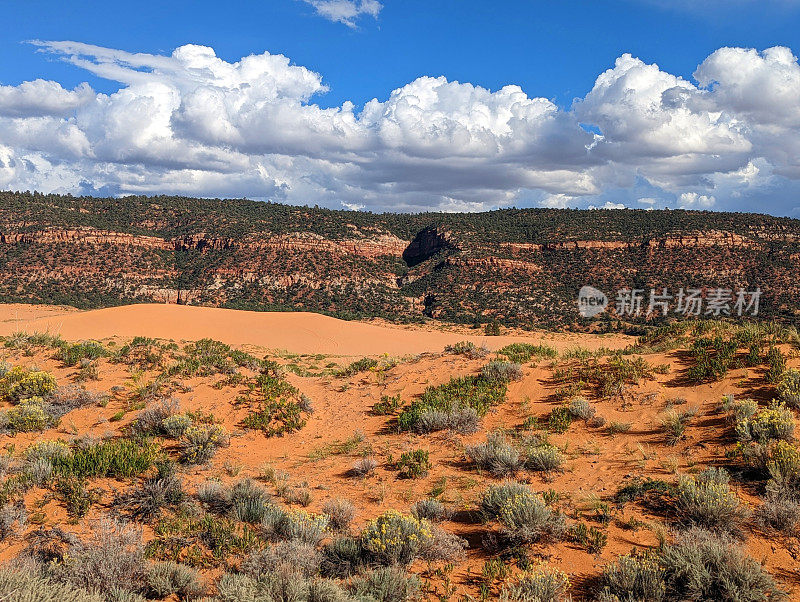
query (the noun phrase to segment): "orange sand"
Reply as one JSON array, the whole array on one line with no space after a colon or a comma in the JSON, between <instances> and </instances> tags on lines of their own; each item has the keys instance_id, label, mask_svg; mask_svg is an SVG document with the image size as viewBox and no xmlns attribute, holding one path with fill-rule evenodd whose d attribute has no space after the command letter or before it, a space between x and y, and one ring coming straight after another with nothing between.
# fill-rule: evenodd
<instances>
[{"instance_id":1,"label":"orange sand","mask_svg":"<svg viewBox=\"0 0 800 602\"><path fill-rule=\"evenodd\" d=\"M213 308L159 304L142 304L80 312L70 308L11 304L0 306L0 337L16 331L57 333L68 340L78 340L141 336L180 341L210 338L234 345L253 345L265 348L287 350L294 353L345 355L402 355L441 351L446 345L465 340L496 350L512 342L546 343L561 349L580 344L586 347L588 340L577 335L483 336L418 328L406 328L347 321L308 312L253 312ZM625 337L604 338L594 337L588 346L624 347L628 342Z\"/></svg>"}]
</instances>

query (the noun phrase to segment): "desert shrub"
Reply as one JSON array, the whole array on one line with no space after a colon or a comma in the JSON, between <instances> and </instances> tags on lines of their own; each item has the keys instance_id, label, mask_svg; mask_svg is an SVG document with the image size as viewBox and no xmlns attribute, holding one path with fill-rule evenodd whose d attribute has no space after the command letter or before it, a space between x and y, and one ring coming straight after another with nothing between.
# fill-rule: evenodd
<instances>
[{"instance_id":1,"label":"desert shrub","mask_svg":"<svg viewBox=\"0 0 800 602\"><path fill-rule=\"evenodd\" d=\"M515 447L508 443L504 435L498 432L488 434L486 442L466 447L465 454L480 470L485 470L497 477L515 473L522 465L519 453Z\"/></svg>"},{"instance_id":2,"label":"desert shrub","mask_svg":"<svg viewBox=\"0 0 800 602\"><path fill-rule=\"evenodd\" d=\"M165 436L174 439L179 439L184 436L187 430L192 426L193 422L192 418L185 414L176 414L165 418L164 418L161 424L161 430Z\"/></svg>"},{"instance_id":3,"label":"desert shrub","mask_svg":"<svg viewBox=\"0 0 800 602\"><path fill-rule=\"evenodd\" d=\"M556 512L546 505L542 499L528 490L509 499L500 509L497 519L501 526L501 531L508 539L516 544L523 544L552 539L560 539L566 531L565 519L562 514Z\"/></svg>"},{"instance_id":4,"label":"desert shrub","mask_svg":"<svg viewBox=\"0 0 800 602\"><path fill-rule=\"evenodd\" d=\"M23 533L28 521L28 513L24 505L21 501L16 503L10 503L0 506L0 541L4 541L10 537L16 535L20 535Z\"/></svg>"},{"instance_id":5,"label":"desert shrub","mask_svg":"<svg viewBox=\"0 0 800 602\"><path fill-rule=\"evenodd\" d=\"M401 454L396 466L402 478L418 478L426 476L432 467L429 457L429 453L427 450L418 449Z\"/></svg>"},{"instance_id":6,"label":"desert shrub","mask_svg":"<svg viewBox=\"0 0 800 602\"><path fill-rule=\"evenodd\" d=\"M265 370L256 377L255 383L248 383L248 389L247 394L236 399L239 403L248 404L255 402L256 407L252 409L242 422L243 427L261 431L266 437L281 436L298 431L305 426L306 420L303 416L303 402L299 390L287 381L275 370Z\"/></svg>"},{"instance_id":7,"label":"desert shrub","mask_svg":"<svg viewBox=\"0 0 800 602\"><path fill-rule=\"evenodd\" d=\"M527 485L513 481L506 481L499 485L490 486L482 497L480 505L480 511L482 516L485 521L490 521L498 518L502 507L518 496L528 494L530 490Z\"/></svg>"},{"instance_id":8,"label":"desert shrub","mask_svg":"<svg viewBox=\"0 0 800 602\"><path fill-rule=\"evenodd\" d=\"M445 353L457 355L464 355L471 359L477 359L482 358L489 354L489 350L484 346L479 347L470 341L462 341L451 345L447 345L444 349Z\"/></svg>"},{"instance_id":9,"label":"desert shrub","mask_svg":"<svg viewBox=\"0 0 800 602\"><path fill-rule=\"evenodd\" d=\"M690 350L694 357L695 364L687 371L687 378L694 383L700 383L719 380L726 375L735 357L738 345L734 339L717 335L709 338L704 337L695 339Z\"/></svg>"},{"instance_id":10,"label":"desert shrub","mask_svg":"<svg viewBox=\"0 0 800 602\"><path fill-rule=\"evenodd\" d=\"M601 428L605 426L607 421L603 416L597 415L587 421L587 426L594 428Z\"/></svg>"},{"instance_id":11,"label":"desert shrub","mask_svg":"<svg viewBox=\"0 0 800 602\"><path fill-rule=\"evenodd\" d=\"M108 400L108 394L86 390L84 387L73 385L65 385L56 388L47 400L49 405L53 407L59 415L63 415L77 408L100 406Z\"/></svg>"},{"instance_id":12,"label":"desert shrub","mask_svg":"<svg viewBox=\"0 0 800 602\"><path fill-rule=\"evenodd\" d=\"M624 504L633 501L638 501L644 498L651 496L658 498L666 494L673 494L675 487L666 481L656 480L649 478L643 479L636 477L629 482L618 489L615 494L614 501L619 504Z\"/></svg>"},{"instance_id":13,"label":"desert shrub","mask_svg":"<svg viewBox=\"0 0 800 602\"><path fill-rule=\"evenodd\" d=\"M2 429L12 433L27 432L35 432L42 431L55 426L59 423L58 417L49 412L47 407L41 398L32 397L34 398L27 398L20 402L14 407L0 414L0 426Z\"/></svg>"},{"instance_id":14,"label":"desert shrub","mask_svg":"<svg viewBox=\"0 0 800 602\"><path fill-rule=\"evenodd\" d=\"M399 408L401 404L401 398L399 394L393 396L383 395L380 401L376 403L372 406L372 412L374 415L383 416L393 415Z\"/></svg>"},{"instance_id":15,"label":"desert shrub","mask_svg":"<svg viewBox=\"0 0 800 602\"><path fill-rule=\"evenodd\" d=\"M500 485L491 487L484 493L480 507L481 513L485 520L497 520L501 526L501 532L515 544L529 543L546 539L559 539L567 529L564 516L548 507L542 499L531 491L526 485L510 481Z\"/></svg>"},{"instance_id":16,"label":"desert shrub","mask_svg":"<svg viewBox=\"0 0 800 602\"><path fill-rule=\"evenodd\" d=\"M523 573L519 576L515 583L506 585L501 590L500 598L501 602L560 602L565 599L570 585L569 579L565 573L551 567L543 565Z\"/></svg>"},{"instance_id":17,"label":"desert shrub","mask_svg":"<svg viewBox=\"0 0 800 602\"><path fill-rule=\"evenodd\" d=\"M535 345L527 343L512 343L500 349L497 353L506 357L512 362L523 364L530 361L534 357L538 359L555 359L558 355L556 350L546 345Z\"/></svg>"},{"instance_id":18,"label":"desert shrub","mask_svg":"<svg viewBox=\"0 0 800 602\"><path fill-rule=\"evenodd\" d=\"M126 491L117 495L114 501L114 505L119 508L128 516L136 520L150 520L160 517L163 508L177 508L186 498L181 481L174 472L174 465L165 462L158 465L158 472L155 476L145 479L141 484L133 486Z\"/></svg>"},{"instance_id":19,"label":"desert shrub","mask_svg":"<svg viewBox=\"0 0 800 602\"><path fill-rule=\"evenodd\" d=\"M793 535L797 534L800 523L800 501L794 493L789 495L772 492L769 492L755 513L755 517L760 524L782 532L788 535Z\"/></svg>"},{"instance_id":20,"label":"desert shrub","mask_svg":"<svg viewBox=\"0 0 800 602\"><path fill-rule=\"evenodd\" d=\"M445 506L437 500L431 499L417 501L411 508L411 513L417 520L427 520L434 523L443 521L448 518L448 512Z\"/></svg>"},{"instance_id":21,"label":"desert shrub","mask_svg":"<svg viewBox=\"0 0 800 602\"><path fill-rule=\"evenodd\" d=\"M133 592L140 591L147 575L140 530L121 524L104 522L88 541L76 541L72 546L59 572L60 579L73 585L96 593L108 593L117 588Z\"/></svg>"},{"instance_id":22,"label":"desert shrub","mask_svg":"<svg viewBox=\"0 0 800 602\"><path fill-rule=\"evenodd\" d=\"M741 523L748 517L749 511L742 504L737 495L730 489L728 473L724 469L718 468L710 468L696 476L684 476L679 479L677 490L677 502L678 510L684 522L717 531L728 531L735 532L741 527Z\"/></svg>"},{"instance_id":23,"label":"desert shrub","mask_svg":"<svg viewBox=\"0 0 800 602\"><path fill-rule=\"evenodd\" d=\"M568 407L570 413L573 417L587 421L594 417L596 413L596 409L584 398L579 397L572 400Z\"/></svg>"},{"instance_id":24,"label":"desert shrub","mask_svg":"<svg viewBox=\"0 0 800 602\"><path fill-rule=\"evenodd\" d=\"M484 332L485 336L501 336L501 327L499 321L493 320L485 325Z\"/></svg>"},{"instance_id":25,"label":"desert shrub","mask_svg":"<svg viewBox=\"0 0 800 602\"><path fill-rule=\"evenodd\" d=\"M178 400L173 398L168 399L162 399L155 404L142 410L137 417L131 424L131 428L134 433L141 436L157 436L166 434L164 427L164 421L177 414L179 410Z\"/></svg>"},{"instance_id":26,"label":"desert shrub","mask_svg":"<svg viewBox=\"0 0 800 602\"><path fill-rule=\"evenodd\" d=\"M367 371L377 367L379 363L377 359L365 357L353 362L336 373L336 376L341 377L349 377L359 373Z\"/></svg>"},{"instance_id":27,"label":"desert shrub","mask_svg":"<svg viewBox=\"0 0 800 602\"><path fill-rule=\"evenodd\" d=\"M104 477L127 478L139 475L150 469L160 457L159 447L154 444L146 441L137 442L126 439L114 439L97 443L91 443L84 447L78 447L73 449L70 455L58 458L53 461L54 472L58 475L84 477Z\"/></svg>"},{"instance_id":28,"label":"desert shrub","mask_svg":"<svg viewBox=\"0 0 800 602\"><path fill-rule=\"evenodd\" d=\"M216 424L194 424L186 430L180 441L181 451L181 459L185 462L191 464L202 464L209 461L216 453L220 447L226 447L229 443L229 437L223 426Z\"/></svg>"},{"instance_id":29,"label":"desert shrub","mask_svg":"<svg viewBox=\"0 0 800 602\"><path fill-rule=\"evenodd\" d=\"M668 600L711 600L723 602L751 602L783 599L785 595L759 562L749 556L737 545L727 537L715 536L702 531L693 530L679 536L675 544L666 546L659 554L659 561L663 568Z\"/></svg>"},{"instance_id":30,"label":"desert shrub","mask_svg":"<svg viewBox=\"0 0 800 602\"><path fill-rule=\"evenodd\" d=\"M429 410L423 413L419 418L415 430L420 433L428 433L445 430L449 430L455 433L464 434L470 434L478 431L480 419L476 410L468 407L464 407L446 411Z\"/></svg>"},{"instance_id":31,"label":"desert shrub","mask_svg":"<svg viewBox=\"0 0 800 602\"><path fill-rule=\"evenodd\" d=\"M548 472L559 470L563 467L564 457L560 450L554 445L544 443L539 445L533 446L526 450L524 461L524 465L527 469L535 471Z\"/></svg>"},{"instance_id":32,"label":"desert shrub","mask_svg":"<svg viewBox=\"0 0 800 602\"><path fill-rule=\"evenodd\" d=\"M276 543L265 548L253 551L243 560L240 569L242 573L257 579L262 575L280 572L293 574L308 578L315 575L319 572L322 559L322 555L313 544L295 540L290 540Z\"/></svg>"},{"instance_id":33,"label":"desert shrub","mask_svg":"<svg viewBox=\"0 0 800 602\"><path fill-rule=\"evenodd\" d=\"M259 523L262 519L266 511L266 507L270 503L269 496L265 490L249 479L245 479L235 484L231 490L230 495L230 511L235 518L241 521L251 523Z\"/></svg>"},{"instance_id":34,"label":"desert shrub","mask_svg":"<svg viewBox=\"0 0 800 602\"><path fill-rule=\"evenodd\" d=\"M56 359L62 362L64 366L71 367L77 365L82 360L95 360L107 356L108 352L100 343L91 341L72 344L65 344L59 348L54 357Z\"/></svg>"},{"instance_id":35,"label":"desert shrub","mask_svg":"<svg viewBox=\"0 0 800 602\"><path fill-rule=\"evenodd\" d=\"M767 445L765 451L760 451L762 468L771 478L766 489L778 492L791 492L797 490L800 483L800 451L793 445L785 441L779 440Z\"/></svg>"},{"instance_id":36,"label":"desert shrub","mask_svg":"<svg viewBox=\"0 0 800 602\"><path fill-rule=\"evenodd\" d=\"M185 565L173 562L157 562L148 567L146 575L146 580L148 591L157 598L162 598L176 594L180 599L195 597L201 594L204 589L200 575L196 570Z\"/></svg>"},{"instance_id":37,"label":"desert shrub","mask_svg":"<svg viewBox=\"0 0 800 602\"><path fill-rule=\"evenodd\" d=\"M355 475L363 477L367 476L373 473L377 466L377 462L372 456L367 456L354 462L352 470Z\"/></svg>"},{"instance_id":38,"label":"desert shrub","mask_svg":"<svg viewBox=\"0 0 800 602\"><path fill-rule=\"evenodd\" d=\"M348 530L352 521L355 517L356 511L355 506L349 500L343 499L330 499L323 504L322 511L329 519L329 524L332 529L340 532Z\"/></svg>"},{"instance_id":39,"label":"desert shrub","mask_svg":"<svg viewBox=\"0 0 800 602\"><path fill-rule=\"evenodd\" d=\"M721 405L723 410L729 412L731 419L735 424L745 420L751 419L759 410L757 402L751 399L737 400L731 395L727 395L723 397L723 401Z\"/></svg>"},{"instance_id":40,"label":"desert shrub","mask_svg":"<svg viewBox=\"0 0 800 602\"><path fill-rule=\"evenodd\" d=\"M295 540L315 545L319 543L325 535L330 519L324 515L313 514L300 509L286 511L275 506L268 506L261 521L261 527L267 537L271 538Z\"/></svg>"},{"instance_id":41,"label":"desert shrub","mask_svg":"<svg viewBox=\"0 0 800 602\"><path fill-rule=\"evenodd\" d=\"M782 374L778 382L777 389L780 400L788 405L796 408L800 408L800 371L793 369L789 369Z\"/></svg>"},{"instance_id":42,"label":"desert shrub","mask_svg":"<svg viewBox=\"0 0 800 602\"><path fill-rule=\"evenodd\" d=\"M54 392L57 386L55 377L48 372L36 370L28 370L19 366L16 366L0 378L0 398L15 403L31 398L45 398Z\"/></svg>"},{"instance_id":43,"label":"desert shrub","mask_svg":"<svg viewBox=\"0 0 800 602\"><path fill-rule=\"evenodd\" d=\"M788 440L792 439L795 425L793 413L782 403L773 402L769 408L762 409L750 418L746 418L738 421L735 426L737 438L742 441L748 441L752 440L764 443L772 439Z\"/></svg>"},{"instance_id":44,"label":"desert shrub","mask_svg":"<svg viewBox=\"0 0 800 602\"><path fill-rule=\"evenodd\" d=\"M22 566L18 567L7 565L0 568L0 598L5 602L108 602L104 596L93 594L68 584L60 583L51 578L45 576L33 566Z\"/></svg>"},{"instance_id":45,"label":"desert shrub","mask_svg":"<svg viewBox=\"0 0 800 602\"><path fill-rule=\"evenodd\" d=\"M59 498L64 504L66 508L68 516L76 519L85 517L88 513L92 505L98 501L99 497L95 490L90 490L87 486L86 478L71 476L62 476L56 479L54 488Z\"/></svg>"},{"instance_id":46,"label":"desert shrub","mask_svg":"<svg viewBox=\"0 0 800 602\"><path fill-rule=\"evenodd\" d=\"M524 374L521 365L517 363L495 360L483 367L481 371L481 375L488 380L504 382L518 381L523 379Z\"/></svg>"},{"instance_id":47,"label":"desert shrub","mask_svg":"<svg viewBox=\"0 0 800 602\"><path fill-rule=\"evenodd\" d=\"M444 529L438 526L429 525L430 529L431 537L425 541L419 552L419 557L428 562L435 562L440 561L447 562L451 562L464 557L464 551L468 546L467 541ZM421 522L426 519L416 519Z\"/></svg>"},{"instance_id":48,"label":"desert shrub","mask_svg":"<svg viewBox=\"0 0 800 602\"><path fill-rule=\"evenodd\" d=\"M616 562L609 564L603 571L603 582L604 588L599 598L604 602L621 601L652 602L661 602L666 600L665 572L657 557L645 554L630 554L618 558Z\"/></svg>"},{"instance_id":49,"label":"desert shrub","mask_svg":"<svg viewBox=\"0 0 800 602\"><path fill-rule=\"evenodd\" d=\"M277 572L263 575L258 579L239 574L226 574L217 583L218 595L213 602L269 601L326 602L349 602L349 598L346 592L336 583L323 579L305 579L289 572Z\"/></svg>"},{"instance_id":50,"label":"desert shrub","mask_svg":"<svg viewBox=\"0 0 800 602\"><path fill-rule=\"evenodd\" d=\"M771 346L766 355L766 360L768 368L764 379L769 383L774 383L778 381L783 373L786 371L786 358L780 350L777 347Z\"/></svg>"},{"instance_id":51,"label":"desert shrub","mask_svg":"<svg viewBox=\"0 0 800 602\"><path fill-rule=\"evenodd\" d=\"M589 527L584 523L581 522L574 525L569 532L572 539L579 545L584 548L590 553L595 554L599 554L605 546L607 542L607 535L601 530L595 527Z\"/></svg>"},{"instance_id":52,"label":"desert shrub","mask_svg":"<svg viewBox=\"0 0 800 602\"><path fill-rule=\"evenodd\" d=\"M664 434L667 444L671 445L675 445L680 441L684 434L688 423L694 415L694 411L679 412L675 410L669 410L660 417L660 423L661 429Z\"/></svg>"},{"instance_id":53,"label":"desert shrub","mask_svg":"<svg viewBox=\"0 0 800 602\"><path fill-rule=\"evenodd\" d=\"M549 415L548 420L548 429L554 433L563 433L567 431L572 421L573 416L569 408L565 406L561 406L553 409Z\"/></svg>"},{"instance_id":54,"label":"desert shrub","mask_svg":"<svg viewBox=\"0 0 800 602\"><path fill-rule=\"evenodd\" d=\"M427 388L421 397L402 410L398 417L398 425L401 430L418 430L421 416L428 412L433 411L451 413L464 408L472 408L480 418L485 415L491 407L504 401L507 390L507 384L503 381L499 381L488 379L483 376L466 376L457 378L452 378L449 382L439 386Z\"/></svg>"},{"instance_id":55,"label":"desert shrub","mask_svg":"<svg viewBox=\"0 0 800 602\"><path fill-rule=\"evenodd\" d=\"M330 542L323 548L320 569L323 576L330 577L347 578L361 571L365 561L361 537L340 537Z\"/></svg>"},{"instance_id":56,"label":"desert shrub","mask_svg":"<svg viewBox=\"0 0 800 602\"><path fill-rule=\"evenodd\" d=\"M373 570L353 580L352 588L355 594L361 599L378 602L402 602L417 599L421 590L421 584L418 577L407 574L401 567L386 567Z\"/></svg>"},{"instance_id":57,"label":"desert shrub","mask_svg":"<svg viewBox=\"0 0 800 602\"><path fill-rule=\"evenodd\" d=\"M413 517L404 515L394 510L390 510L367 524L361 535L361 543L365 552L373 561L383 565L400 564L410 564L432 540L433 536L431 525L425 520L419 520Z\"/></svg>"}]
</instances>

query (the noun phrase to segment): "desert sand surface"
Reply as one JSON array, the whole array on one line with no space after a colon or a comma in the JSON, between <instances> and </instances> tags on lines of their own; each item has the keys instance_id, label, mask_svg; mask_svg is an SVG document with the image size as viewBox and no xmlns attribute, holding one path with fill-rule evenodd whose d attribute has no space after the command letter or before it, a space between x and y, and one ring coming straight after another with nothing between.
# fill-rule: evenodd
<instances>
[{"instance_id":1,"label":"desert sand surface","mask_svg":"<svg viewBox=\"0 0 800 602\"><path fill-rule=\"evenodd\" d=\"M320 514L330 500L347 499L356 509L347 533L358 534L370 520L392 509L407 514L414 503L435 498L450 512L439 526L469 543L464 555L452 562L415 561L410 570L426 583L425 600L477 598L498 599L503 585L541 562L565 572L571 579L571 600L594 600L604 567L633 550L656 550L661 537L668 540L681 531L671 504L615 503L617 489L638 479L654 479L674 485L682 475L693 475L711 466L724 466L736 476L731 488L744 506L755 512L763 502L765 479L753 480L729 454L737 445L730 419L719 407L723 394L753 399L764 409L775 395L775 386L764 381L765 365L738 366L716 381L700 384L686 381L691 362L684 347L642 354L650 374L610 395L600 395L591 385L570 395L584 395L603 422L575 419L562 430L548 424L553 411L566 406L572 398L561 393L566 373L595 357L591 350L626 347L632 337L541 333L503 337L485 337L421 327L400 327L343 321L307 313L257 313L183 306L141 305L90 311L41 306L0 306L0 336L20 331L57 333L69 341L102 340L108 355L90 361L92 376L79 364L68 366L49 348L16 342L0 347L0 363L51 372L60 387L78 386L108 397L101 403L72 409L54 426L41 431L0 434L0 446L14 463L23 461L26 448L43 441L61 440L79 446L81 441L126 438L137 418L170 399L186 415L208 417L230 434L230 441L207 462L195 465L180 460L181 439L155 437L165 454L174 459L189 503L210 514L214 511L198 502L200 489L211 480L232 487L246 478L261 487L282 507ZM479 374L489 361L507 359L496 350L513 341L543 342L563 352L558 358L533 358L522 363L520 376L509 383L504 399L484 416L476 433L399 431L396 415L425 392L456 377ZM186 375L167 371L175 354L185 353L184 341L214 338L281 365L284 379L313 405L301 429L275 437L245 425L258 404L243 400L259 372L241 367L233 379L228 372ZM497 523L484 523L476 510L486 489L513 477L539 494L551 492L570 529L582 523L607 537L599 550L590 550L571 537L525 545L525 559L512 558L502 544ZM23 499L35 518L19 536L0 541L0 561L18 555L34 530L58 527L85 538L105 517L118 515L118 494L140 486L143 476L131 479L90 478L87 485L97 496L84 517L70 516L63 498L49 485L33 486ZM500 476L478 468L468 455L469 446L485 442L489 433L501 433L521 450L537 439L558 448L564 466L543 472L522 468ZM792 599L800 599L800 571L795 538L770 530L749 518L738 540L751 556L763 564ZM428 451L431 466L420 478L401 478L397 458L414 450ZM210 585L225 568L240 562L244 552L220 560L207 554L196 566ZM675 441L667 441L660 422L668 411L688 412L685 432ZM482 357L443 353L444 345L467 339L495 350ZM344 374L337 371L358 356L390 354L385 365ZM120 353L134 335L181 342L181 346L150 342L139 357ZM790 367L800 367L797 340L779 345ZM365 458L373 459L376 467L366 475L355 474L354 465ZM395 397L400 408L384 413L374 411L374 404ZM142 524L145 543L155 540L156 518ZM504 577L486 577L500 560L509 567ZM177 510L163 510L160 520L169 520ZM330 532L322 545L342 534ZM15 406L5 401L0 405L6 412Z\"/></svg>"},{"instance_id":2,"label":"desert sand surface","mask_svg":"<svg viewBox=\"0 0 800 602\"><path fill-rule=\"evenodd\" d=\"M617 349L626 346L632 340L625 336L582 338L576 335L543 333L526 336L503 336L491 337L455 332L447 332L417 327L399 327L341 320L324 315L306 312L256 312L169 304L141 304L86 311L79 311L71 308L17 304L0 305L0 336L6 336L16 331L45 332L59 335L68 340L79 340L142 336L177 341L194 341L209 337L233 345L249 345L304 354L363 355L401 355L440 351L447 345L466 340L494 351L514 342L547 343L560 350L579 345Z\"/></svg>"}]
</instances>

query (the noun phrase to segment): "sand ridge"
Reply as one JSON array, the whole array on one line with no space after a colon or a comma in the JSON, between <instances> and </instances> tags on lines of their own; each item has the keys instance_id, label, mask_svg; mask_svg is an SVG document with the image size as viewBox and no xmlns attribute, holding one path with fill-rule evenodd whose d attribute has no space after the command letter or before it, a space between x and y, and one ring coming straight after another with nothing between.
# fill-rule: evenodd
<instances>
[{"instance_id":1,"label":"sand ridge","mask_svg":"<svg viewBox=\"0 0 800 602\"><path fill-rule=\"evenodd\" d=\"M6 336L16 331L47 332L60 335L67 340L79 340L142 336L180 341L191 341L207 338L219 340L231 345L252 345L272 349L282 349L296 353L341 355L345 356L390 354L398 355L439 352L447 345L466 340L496 350L514 342L546 343L560 350L587 342L574 335L531 334L527 336L506 336L488 337L481 334L469 334L418 328L407 328L354 321L350 322L319 314L304 312L257 312L193 306L162 304L143 304L84 311L48 306L9 305L0 305L0 336ZM628 338L619 336L593 340L611 348L621 348L628 344Z\"/></svg>"}]
</instances>

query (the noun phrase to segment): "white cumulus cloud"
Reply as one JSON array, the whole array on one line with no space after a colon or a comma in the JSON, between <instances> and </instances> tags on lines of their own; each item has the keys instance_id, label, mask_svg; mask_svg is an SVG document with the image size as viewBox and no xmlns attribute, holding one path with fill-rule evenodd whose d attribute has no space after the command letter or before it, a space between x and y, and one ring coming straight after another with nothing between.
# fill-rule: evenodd
<instances>
[{"instance_id":1,"label":"white cumulus cloud","mask_svg":"<svg viewBox=\"0 0 800 602\"><path fill-rule=\"evenodd\" d=\"M423 76L360 107L351 102L323 109L315 100L329 89L321 75L278 54L254 54L233 62L219 58L212 48L187 44L166 55L127 52L70 41L35 43L41 49L99 77L119 83L117 92L99 94L85 84L67 90L58 82L37 80L0 88L0 188L98 194L171 193L205 196L242 196L376 210L476 210L521 203L555 206L607 207L653 205L700 208L738 208L791 214L800 178L800 64L789 48L764 49L720 48L700 63L691 81L627 54L597 78L590 92L565 109L510 84L496 91L442 77ZM776 206L765 205L763 195L775 200Z\"/></svg>"},{"instance_id":2,"label":"white cumulus cloud","mask_svg":"<svg viewBox=\"0 0 800 602\"><path fill-rule=\"evenodd\" d=\"M341 23L351 28L356 28L356 22L359 17L364 16L368 16L377 19L383 7L380 1L374 0L302 0L315 8L317 14L331 21Z\"/></svg>"}]
</instances>

